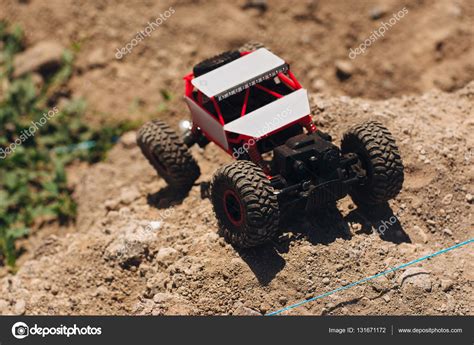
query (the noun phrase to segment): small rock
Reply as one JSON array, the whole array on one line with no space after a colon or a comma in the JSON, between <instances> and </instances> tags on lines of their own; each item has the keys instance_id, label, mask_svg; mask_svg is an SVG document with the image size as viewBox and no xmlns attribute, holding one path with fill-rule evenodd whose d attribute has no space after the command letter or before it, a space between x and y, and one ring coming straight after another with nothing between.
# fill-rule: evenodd
<instances>
[{"instance_id":1,"label":"small rock","mask_svg":"<svg viewBox=\"0 0 474 345\"><path fill-rule=\"evenodd\" d=\"M50 291L52 295L57 295L59 293L59 289L57 285L54 284L51 286L51 290Z\"/></svg>"},{"instance_id":2,"label":"small rock","mask_svg":"<svg viewBox=\"0 0 474 345\"><path fill-rule=\"evenodd\" d=\"M426 292L430 292L432 288L432 284L429 272L422 268L418 267L412 267L414 268L409 268L399 277L398 281L399 285L403 288L408 288L406 287L411 286L415 288L415 290L420 290Z\"/></svg>"},{"instance_id":3,"label":"small rock","mask_svg":"<svg viewBox=\"0 0 474 345\"><path fill-rule=\"evenodd\" d=\"M443 233L450 236L453 236L453 233L450 229L446 228L444 230L443 228Z\"/></svg>"},{"instance_id":4,"label":"small rock","mask_svg":"<svg viewBox=\"0 0 474 345\"><path fill-rule=\"evenodd\" d=\"M100 67L105 65L107 61L107 57L105 52L103 48L99 47L95 49L88 55L87 60L88 66L91 68L96 67Z\"/></svg>"},{"instance_id":5,"label":"small rock","mask_svg":"<svg viewBox=\"0 0 474 345\"><path fill-rule=\"evenodd\" d=\"M285 296L280 296L279 299L279 303L282 305L286 305L287 301L288 303L288 298Z\"/></svg>"},{"instance_id":6,"label":"small rock","mask_svg":"<svg viewBox=\"0 0 474 345\"><path fill-rule=\"evenodd\" d=\"M26 309L26 302L22 299L21 299L17 301L14 306L13 311L15 315L22 315L25 313Z\"/></svg>"},{"instance_id":7,"label":"small rock","mask_svg":"<svg viewBox=\"0 0 474 345\"><path fill-rule=\"evenodd\" d=\"M155 259L159 262L167 264L171 263L176 260L176 259L178 255L178 251L175 249L170 247L166 247L164 248L160 248L157 254L156 255Z\"/></svg>"},{"instance_id":8,"label":"small rock","mask_svg":"<svg viewBox=\"0 0 474 345\"><path fill-rule=\"evenodd\" d=\"M441 289L445 292L449 291L453 286L453 281L452 281L448 279L441 279Z\"/></svg>"},{"instance_id":9,"label":"small rock","mask_svg":"<svg viewBox=\"0 0 474 345\"><path fill-rule=\"evenodd\" d=\"M318 78L314 80L313 80L311 84L312 89L319 92L323 91L327 88L327 84L326 83L323 79L319 78Z\"/></svg>"},{"instance_id":10,"label":"small rock","mask_svg":"<svg viewBox=\"0 0 474 345\"><path fill-rule=\"evenodd\" d=\"M330 283L330 279L326 277L322 279L322 283L326 285L328 285Z\"/></svg>"},{"instance_id":11,"label":"small rock","mask_svg":"<svg viewBox=\"0 0 474 345\"><path fill-rule=\"evenodd\" d=\"M370 18L373 20L377 20L381 18L387 14L387 10L386 8L377 6L377 7L372 8L370 11Z\"/></svg>"},{"instance_id":12,"label":"small rock","mask_svg":"<svg viewBox=\"0 0 474 345\"><path fill-rule=\"evenodd\" d=\"M109 199L105 201L104 205L106 209L110 211L111 210L117 210L119 206L120 202L120 200L118 199ZM117 214L118 216L118 213Z\"/></svg>"},{"instance_id":13,"label":"small rock","mask_svg":"<svg viewBox=\"0 0 474 345\"><path fill-rule=\"evenodd\" d=\"M123 231L121 235L116 238L105 250L104 257L107 260L117 261L120 265L139 264L141 261L149 246L154 239L154 233L147 231L136 224L129 224Z\"/></svg>"},{"instance_id":14,"label":"small rock","mask_svg":"<svg viewBox=\"0 0 474 345\"><path fill-rule=\"evenodd\" d=\"M132 148L136 146L136 134L133 130L122 135L119 142L121 143L124 148L128 149Z\"/></svg>"},{"instance_id":15,"label":"small rock","mask_svg":"<svg viewBox=\"0 0 474 345\"><path fill-rule=\"evenodd\" d=\"M155 231L161 228L162 224L162 222L160 221L150 221L146 227L145 228L146 230Z\"/></svg>"},{"instance_id":16,"label":"small rock","mask_svg":"<svg viewBox=\"0 0 474 345\"><path fill-rule=\"evenodd\" d=\"M468 193L469 194L466 194L465 198L468 203L472 204L473 202L473 195Z\"/></svg>"},{"instance_id":17,"label":"small rock","mask_svg":"<svg viewBox=\"0 0 474 345\"><path fill-rule=\"evenodd\" d=\"M173 298L171 294L167 293L158 293L153 296L153 301L158 304L162 304L166 302L167 301L171 300Z\"/></svg>"},{"instance_id":18,"label":"small rock","mask_svg":"<svg viewBox=\"0 0 474 345\"><path fill-rule=\"evenodd\" d=\"M233 311L233 315L250 316L261 316L262 314L257 311L247 307L240 305Z\"/></svg>"},{"instance_id":19,"label":"small rock","mask_svg":"<svg viewBox=\"0 0 474 345\"><path fill-rule=\"evenodd\" d=\"M268 9L268 5L266 0L249 0L244 4L243 8L245 9L250 8L255 8L263 12L267 10Z\"/></svg>"},{"instance_id":20,"label":"small rock","mask_svg":"<svg viewBox=\"0 0 474 345\"><path fill-rule=\"evenodd\" d=\"M336 60L335 64L336 72L337 77L341 80L343 80L347 79L351 77L354 71L354 68L351 62L344 60Z\"/></svg>"},{"instance_id":21,"label":"small rock","mask_svg":"<svg viewBox=\"0 0 474 345\"><path fill-rule=\"evenodd\" d=\"M383 299L386 303L390 302L390 297L386 294L384 295L383 295L382 299L383 297Z\"/></svg>"},{"instance_id":22,"label":"small rock","mask_svg":"<svg viewBox=\"0 0 474 345\"><path fill-rule=\"evenodd\" d=\"M444 205L448 205L452 202L453 196L453 194L447 194L444 198L443 196L442 202Z\"/></svg>"},{"instance_id":23,"label":"small rock","mask_svg":"<svg viewBox=\"0 0 474 345\"><path fill-rule=\"evenodd\" d=\"M120 197L120 200L123 204L128 205L132 203L134 201L139 198L141 194L140 193L137 188L133 187L131 188L129 188L122 190Z\"/></svg>"},{"instance_id":24,"label":"small rock","mask_svg":"<svg viewBox=\"0 0 474 345\"><path fill-rule=\"evenodd\" d=\"M50 69L53 68L60 68L64 47L53 41L45 41L39 43L16 56L14 60L14 71L13 75L15 78L31 72L36 72L46 68Z\"/></svg>"}]
</instances>

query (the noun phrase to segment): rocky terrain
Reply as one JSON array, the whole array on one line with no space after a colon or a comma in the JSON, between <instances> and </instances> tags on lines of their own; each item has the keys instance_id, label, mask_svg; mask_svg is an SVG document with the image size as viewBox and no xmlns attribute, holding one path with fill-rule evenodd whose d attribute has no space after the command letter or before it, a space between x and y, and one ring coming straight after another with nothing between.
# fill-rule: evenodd
<instances>
[{"instance_id":1,"label":"rocky terrain","mask_svg":"<svg viewBox=\"0 0 474 345\"><path fill-rule=\"evenodd\" d=\"M295 219L275 242L254 250L236 250L220 237L209 200L201 199L199 183L208 181L216 169L231 160L215 146L192 150L203 174L186 198L179 201L144 159L136 145L134 131L123 136L105 161L91 166L77 164L70 167L68 175L78 206L77 224L67 229L51 223L37 228L23 244L27 250L19 260L19 270L14 274L3 268L0 280L0 314L123 314L262 315L455 244L473 237L474 151L474 83L472 31L473 5L468 1L428 3L424 1L388 2L364 1L353 5L342 1L260 2L225 4L221 2L181 1L166 3L146 1L130 6L128 2L50 2L5 0L0 5L0 15L24 26L30 48L47 40L77 48L76 72L68 86L70 97L83 97L88 101L91 121L100 122L118 118L147 119L153 114L174 124L188 112L181 101L182 77L201 59L249 40L249 32L292 63L294 72L310 90L313 115L318 127L332 134L337 144L346 128L367 119L377 119L386 125L397 139L406 170L404 190L387 208L360 211L347 197L337 204L346 225L334 224L321 229L310 225L305 219ZM408 314L461 315L473 314L474 256L471 244L411 267L305 305L285 314L340 315ZM114 58L115 49L125 45L141 28L172 5L177 12L121 61ZM353 60L347 57L348 49L360 45L374 29L405 5L409 13L362 55Z\"/></svg>"}]
</instances>

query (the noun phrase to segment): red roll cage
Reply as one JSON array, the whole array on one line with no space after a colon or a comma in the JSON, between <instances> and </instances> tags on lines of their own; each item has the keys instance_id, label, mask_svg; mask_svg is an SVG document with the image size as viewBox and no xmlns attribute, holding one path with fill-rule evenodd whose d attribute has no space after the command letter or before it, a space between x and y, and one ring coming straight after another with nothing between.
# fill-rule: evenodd
<instances>
[{"instance_id":1,"label":"red roll cage","mask_svg":"<svg viewBox=\"0 0 474 345\"><path fill-rule=\"evenodd\" d=\"M225 121L218 102L214 96L209 98L213 105L217 114L217 118L208 111L203 105L203 94L197 87L197 101L193 94L195 87L191 82L195 75L191 72L183 78L185 81L185 95L196 102L211 118L218 120L221 125L225 126ZM253 87L257 88L277 98L281 98L285 96L259 84L255 84L246 89L243 103L241 109L240 116L243 117L246 113L250 90ZM276 76L287 86L294 91L303 88L291 71L288 68L286 76L283 72L278 73ZM316 126L314 125L310 113L308 115L293 123L287 125L272 132L267 134L267 136L293 125L298 122L301 125L310 133L316 132ZM235 144L241 144L247 142L253 138L240 134L234 138L227 136L227 142ZM262 160L260 153L252 146L248 153L254 160L258 162ZM252 53L250 52L241 52L240 56L242 56ZM229 154L233 154L230 147L226 150ZM210 139L213 139L206 133L203 134ZM195 124L193 124L193 130L197 129L194 128Z\"/></svg>"}]
</instances>

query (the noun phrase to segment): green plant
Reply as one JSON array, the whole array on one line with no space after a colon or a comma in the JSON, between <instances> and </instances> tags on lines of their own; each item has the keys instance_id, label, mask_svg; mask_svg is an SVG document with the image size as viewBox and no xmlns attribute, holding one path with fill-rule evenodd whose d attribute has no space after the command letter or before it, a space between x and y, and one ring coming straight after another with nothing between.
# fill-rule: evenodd
<instances>
[{"instance_id":1,"label":"green plant","mask_svg":"<svg viewBox=\"0 0 474 345\"><path fill-rule=\"evenodd\" d=\"M71 52L65 51L61 68L55 73L47 77L39 91L30 77L12 78L14 55L23 49L21 30L17 29L10 31L5 23L0 22L0 86L5 89L0 91L0 148L2 153L0 161L0 263L2 256L8 265L14 266L16 255L15 240L28 234L28 229L37 221L45 219L65 223L75 220L76 206L71 196L72 191L68 188L65 167L75 160L82 160L93 163L103 159L117 137L136 125L128 122L94 128L88 124L83 117L87 106L83 100L70 101L60 107L56 103L58 90L63 87L73 72L73 56ZM84 143L89 143L84 149Z\"/></svg>"}]
</instances>

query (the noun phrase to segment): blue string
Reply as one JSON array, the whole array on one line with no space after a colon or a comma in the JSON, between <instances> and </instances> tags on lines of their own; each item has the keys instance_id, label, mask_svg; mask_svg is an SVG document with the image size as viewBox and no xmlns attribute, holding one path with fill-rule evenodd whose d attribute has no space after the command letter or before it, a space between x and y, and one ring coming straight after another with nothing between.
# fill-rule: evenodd
<instances>
[{"instance_id":1,"label":"blue string","mask_svg":"<svg viewBox=\"0 0 474 345\"><path fill-rule=\"evenodd\" d=\"M316 300L330 295L340 291L342 291L376 278L401 269L414 264L428 259L447 252L460 247L468 244L474 241L474 237L468 240L455 245L417 259L401 265L362 279L360 280L325 293L299 302L276 311L267 314L264 316L271 316L279 314L285 311L287 311Z\"/></svg>"}]
</instances>

